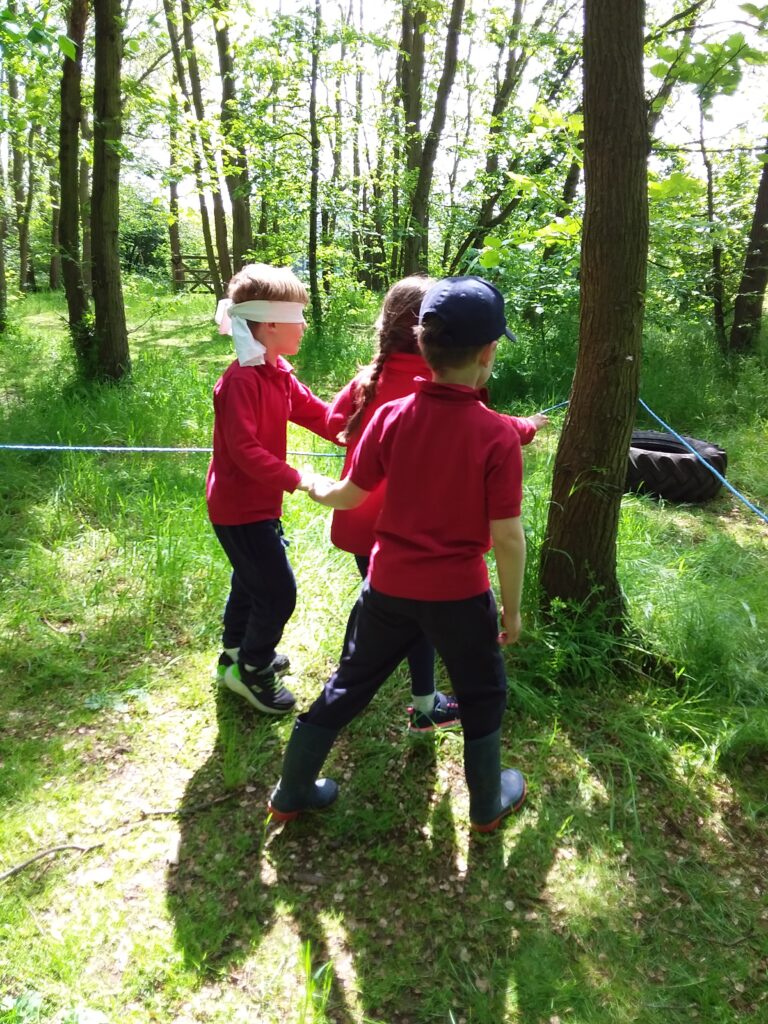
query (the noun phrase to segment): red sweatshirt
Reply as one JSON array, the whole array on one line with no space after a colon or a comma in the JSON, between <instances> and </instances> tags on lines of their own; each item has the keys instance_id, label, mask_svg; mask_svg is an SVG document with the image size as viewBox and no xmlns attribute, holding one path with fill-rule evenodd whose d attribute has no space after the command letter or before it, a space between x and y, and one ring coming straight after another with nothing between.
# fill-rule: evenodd
<instances>
[{"instance_id":1,"label":"red sweatshirt","mask_svg":"<svg viewBox=\"0 0 768 1024\"><path fill-rule=\"evenodd\" d=\"M376 411L387 402L415 393L419 388L418 379L431 380L432 372L420 354L394 353L385 362L375 397L366 408L354 435L350 440L341 476L347 477L353 456L365 429ZM355 509L334 511L331 528L331 540L336 547L356 555L369 556L374 544L374 528L384 500L386 482L382 481L361 506ZM339 431L343 430L354 409L354 380L335 397L331 407L331 413ZM509 416L504 418L510 420L517 430L522 446L530 443L536 435L536 429L529 419ZM487 392L483 388L479 394L483 402L487 402Z\"/></svg>"},{"instance_id":2,"label":"red sweatshirt","mask_svg":"<svg viewBox=\"0 0 768 1024\"><path fill-rule=\"evenodd\" d=\"M293 367L280 356L277 363L243 367L235 360L216 383L213 393L214 413L213 454L206 479L206 496L210 521L221 526L238 525L281 517L283 491L293 492L299 483L300 473L286 462L288 421L294 422L329 440L335 441L339 428L338 422L329 420L329 407L295 378Z\"/></svg>"},{"instance_id":3,"label":"red sweatshirt","mask_svg":"<svg viewBox=\"0 0 768 1024\"><path fill-rule=\"evenodd\" d=\"M487 591L489 582L484 555L491 545L490 521L519 517L522 494L522 465L519 433L510 418L487 409L476 390L465 386L422 381L416 393L385 405L376 412L355 451L349 475L354 485L372 493L386 477L387 489L377 524L369 574L371 587L387 595L425 601L460 600Z\"/></svg>"}]
</instances>

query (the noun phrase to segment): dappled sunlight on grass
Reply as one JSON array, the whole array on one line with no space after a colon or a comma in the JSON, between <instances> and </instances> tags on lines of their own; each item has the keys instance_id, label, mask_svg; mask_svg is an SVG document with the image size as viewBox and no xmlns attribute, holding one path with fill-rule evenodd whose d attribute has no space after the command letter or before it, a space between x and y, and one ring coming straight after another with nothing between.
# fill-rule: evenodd
<instances>
[{"instance_id":1,"label":"dappled sunlight on grass","mask_svg":"<svg viewBox=\"0 0 768 1024\"><path fill-rule=\"evenodd\" d=\"M623 502L619 543L620 572L631 614L631 631L618 642L593 624L537 615L536 558L544 529L557 432L554 424L526 450L526 634L505 656L512 686L503 731L503 763L525 771L531 792L526 806L492 837L470 834L460 734L414 742L406 733L407 674L400 669L335 744L324 770L342 787L336 807L281 828L266 825L266 804L294 718L269 720L211 682L230 570L206 519L203 490L207 456L1 455L4 601L0 607L0 847L0 873L55 845L79 846L37 860L0 886L1 986L14 996L33 989L45 998L41 1021L62 1021L76 1004L129 1024L225 1024L245 1018L267 1024L316 1020L316 1024L502 1023L667 1024L762 1019L768 1005L761 974L768 955L764 857L767 824L765 682L768 675L766 553L763 530L723 497L699 510L668 506L632 496ZM87 390L62 385L71 373L55 300L36 296L0 375L0 424L7 440L209 445L212 385L229 360L229 342L212 331L209 297L159 297L151 319L131 337L135 370L131 384ZM299 605L280 645L293 663L288 684L306 708L335 665L345 622L361 585L353 559L330 546L328 512L298 494L286 496L284 524L299 588ZM735 474L746 464L758 504L766 504L762 431L749 420L729 435ZM326 395L353 370L338 349L309 340L301 361ZM311 453L294 459L337 477L342 460L312 457L334 446L291 426L288 449ZM146 320L149 291L132 296L131 325ZM44 364L33 361L38 328L47 327ZM348 351L363 354L371 336L361 330ZM535 407L515 397L515 413Z\"/></svg>"}]
</instances>

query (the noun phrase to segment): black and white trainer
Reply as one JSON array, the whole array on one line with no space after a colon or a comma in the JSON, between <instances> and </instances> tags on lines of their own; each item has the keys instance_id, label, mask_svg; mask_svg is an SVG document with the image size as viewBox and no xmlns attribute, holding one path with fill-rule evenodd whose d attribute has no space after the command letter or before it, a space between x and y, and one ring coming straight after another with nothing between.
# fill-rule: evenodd
<instances>
[{"instance_id":1,"label":"black and white trainer","mask_svg":"<svg viewBox=\"0 0 768 1024\"><path fill-rule=\"evenodd\" d=\"M258 710L266 714L279 715L290 713L295 706L296 700L292 693L282 686L275 671L271 665L259 670L248 670L241 664L234 664L226 668L223 679L223 685L246 700Z\"/></svg>"}]
</instances>

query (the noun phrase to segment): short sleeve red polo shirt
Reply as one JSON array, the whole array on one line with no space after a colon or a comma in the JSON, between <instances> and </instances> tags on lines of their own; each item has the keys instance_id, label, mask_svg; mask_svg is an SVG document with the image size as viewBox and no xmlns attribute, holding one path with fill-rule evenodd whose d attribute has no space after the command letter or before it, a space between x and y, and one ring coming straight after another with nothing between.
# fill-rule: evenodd
<instances>
[{"instance_id":1,"label":"short sleeve red polo shirt","mask_svg":"<svg viewBox=\"0 0 768 1024\"><path fill-rule=\"evenodd\" d=\"M415 394L381 407L373 416L352 459L349 476L356 486L372 492L384 478L387 482L386 494L377 525L369 575L372 587L387 595L421 600L458 600L478 595L488 589L489 581L484 555L490 547L489 521L519 517L522 495L522 463L519 433L510 419L487 409L476 390L465 386L423 381Z\"/></svg>"}]
</instances>

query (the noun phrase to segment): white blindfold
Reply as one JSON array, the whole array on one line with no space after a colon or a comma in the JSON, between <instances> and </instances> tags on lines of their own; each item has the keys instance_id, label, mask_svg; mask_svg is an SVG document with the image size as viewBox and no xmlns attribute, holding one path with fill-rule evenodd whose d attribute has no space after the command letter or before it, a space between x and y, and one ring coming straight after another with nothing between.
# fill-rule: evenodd
<instances>
[{"instance_id":1,"label":"white blindfold","mask_svg":"<svg viewBox=\"0 0 768 1024\"><path fill-rule=\"evenodd\" d=\"M304 304L297 302L292 302L265 300L251 300L235 304L229 299L222 299L218 304L214 318L219 327L219 334L230 334L233 338L237 358L241 366L261 365L265 362L266 347L252 336L248 322L267 323L303 323Z\"/></svg>"}]
</instances>

